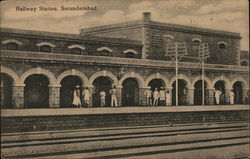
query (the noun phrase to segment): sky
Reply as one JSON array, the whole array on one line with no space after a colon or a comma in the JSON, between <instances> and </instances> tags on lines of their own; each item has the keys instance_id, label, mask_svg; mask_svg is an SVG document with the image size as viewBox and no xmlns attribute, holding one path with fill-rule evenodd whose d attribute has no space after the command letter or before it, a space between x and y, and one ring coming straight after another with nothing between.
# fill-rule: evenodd
<instances>
[{"instance_id":1,"label":"sky","mask_svg":"<svg viewBox=\"0 0 250 159\"><path fill-rule=\"evenodd\" d=\"M241 50L249 50L249 8L248 0L150 0L77 0L9 0L0 2L0 8L1 18L0 27L13 28L45 31L71 33L79 34L79 29L94 26L104 25L142 19L142 12L151 12L152 20L155 21L170 23L221 30L241 33L242 38L241 43ZM50 7L57 7L58 11L38 11L34 12L26 11L16 11L16 6L23 7L34 7L39 8L39 6ZM89 6L92 7L96 6L97 9L93 11L61 11L61 6L70 7L74 7L78 6L83 7Z\"/></svg>"}]
</instances>

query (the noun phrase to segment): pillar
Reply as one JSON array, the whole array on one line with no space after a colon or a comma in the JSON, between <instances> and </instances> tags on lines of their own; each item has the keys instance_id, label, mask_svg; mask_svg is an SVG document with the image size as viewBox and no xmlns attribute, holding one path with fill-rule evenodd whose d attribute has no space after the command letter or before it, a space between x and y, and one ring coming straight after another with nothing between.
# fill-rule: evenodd
<instances>
[{"instance_id":1,"label":"pillar","mask_svg":"<svg viewBox=\"0 0 250 159\"><path fill-rule=\"evenodd\" d=\"M139 90L139 105L144 106L146 106L146 98L145 94L144 94L147 89L149 89L149 87L140 87Z\"/></svg>"},{"instance_id":2,"label":"pillar","mask_svg":"<svg viewBox=\"0 0 250 159\"><path fill-rule=\"evenodd\" d=\"M25 84L14 84L12 90L12 102L15 109L20 109L24 108L24 90Z\"/></svg>"},{"instance_id":3,"label":"pillar","mask_svg":"<svg viewBox=\"0 0 250 159\"><path fill-rule=\"evenodd\" d=\"M215 103L214 99L215 101L214 97L215 98L214 94L214 90L212 89L208 89L206 90L207 92L207 98L206 96L207 100L206 104L210 105L214 105Z\"/></svg>"},{"instance_id":4,"label":"pillar","mask_svg":"<svg viewBox=\"0 0 250 159\"><path fill-rule=\"evenodd\" d=\"M49 107L52 108L59 108L60 106L60 89L61 85L49 85Z\"/></svg>"},{"instance_id":5,"label":"pillar","mask_svg":"<svg viewBox=\"0 0 250 159\"><path fill-rule=\"evenodd\" d=\"M119 85L117 85L116 88L116 92L117 102L118 106L121 106L122 104L122 90L123 86Z\"/></svg>"},{"instance_id":6,"label":"pillar","mask_svg":"<svg viewBox=\"0 0 250 159\"><path fill-rule=\"evenodd\" d=\"M90 95L89 103L89 107L92 107L93 105L93 100L92 102L93 98L92 99L93 95L93 92L94 86L91 85L91 86L86 87L89 89Z\"/></svg>"},{"instance_id":7,"label":"pillar","mask_svg":"<svg viewBox=\"0 0 250 159\"><path fill-rule=\"evenodd\" d=\"M245 89L243 89L243 99L242 100L243 104L250 104L249 99L249 90Z\"/></svg>"},{"instance_id":8,"label":"pillar","mask_svg":"<svg viewBox=\"0 0 250 159\"><path fill-rule=\"evenodd\" d=\"M1 88L0 92L1 90L0 95L1 93L0 97L1 95L1 106L5 105L4 104L4 91L3 82L4 81L0 80L1 84Z\"/></svg>"},{"instance_id":9,"label":"pillar","mask_svg":"<svg viewBox=\"0 0 250 159\"><path fill-rule=\"evenodd\" d=\"M172 107L172 91L173 87L165 87L165 90L166 92L169 91L170 97L170 104Z\"/></svg>"},{"instance_id":10,"label":"pillar","mask_svg":"<svg viewBox=\"0 0 250 159\"><path fill-rule=\"evenodd\" d=\"M233 90L229 88L226 88L225 91L225 102L226 104L230 104L230 92Z\"/></svg>"},{"instance_id":11,"label":"pillar","mask_svg":"<svg viewBox=\"0 0 250 159\"><path fill-rule=\"evenodd\" d=\"M194 105L194 88L189 88L188 90L187 88L186 102L188 105Z\"/></svg>"}]
</instances>

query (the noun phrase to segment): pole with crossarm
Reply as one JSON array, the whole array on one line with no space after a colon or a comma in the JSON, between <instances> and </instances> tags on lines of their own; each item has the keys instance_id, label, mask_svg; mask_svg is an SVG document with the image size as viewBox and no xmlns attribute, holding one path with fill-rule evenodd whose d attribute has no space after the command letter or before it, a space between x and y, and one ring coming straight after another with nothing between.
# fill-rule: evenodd
<instances>
[{"instance_id":1,"label":"pole with crossarm","mask_svg":"<svg viewBox=\"0 0 250 159\"><path fill-rule=\"evenodd\" d=\"M175 97L176 105L177 106L179 105L178 100L178 94L179 96L178 91L178 62L184 55L188 55L187 54L186 44L182 42L172 42L167 44L165 50L166 48L166 56L169 56L172 60L173 62L175 59L176 71L175 69L176 75L176 90L175 94L176 98Z\"/></svg>"}]
</instances>

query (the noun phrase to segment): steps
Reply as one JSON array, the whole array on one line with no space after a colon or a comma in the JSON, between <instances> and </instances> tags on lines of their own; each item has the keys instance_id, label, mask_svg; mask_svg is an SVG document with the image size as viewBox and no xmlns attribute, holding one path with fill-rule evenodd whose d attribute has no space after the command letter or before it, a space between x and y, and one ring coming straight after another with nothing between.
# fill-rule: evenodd
<instances>
[{"instance_id":1,"label":"steps","mask_svg":"<svg viewBox=\"0 0 250 159\"><path fill-rule=\"evenodd\" d=\"M15 133L5 133L2 137L2 156L5 158L83 158L95 159L102 158L149 158L156 155L160 157L182 153L186 153L204 151L205 154L208 150L220 149L219 153L223 148L231 150L228 152L233 152L231 149L236 150L240 146L240 150L232 154L233 156L236 153L240 156L246 156L249 140L248 125L245 123L218 123L205 126L201 124L197 124L175 125L171 128L169 125L149 126L120 127L112 128L85 129L61 131L39 132Z\"/></svg>"}]
</instances>

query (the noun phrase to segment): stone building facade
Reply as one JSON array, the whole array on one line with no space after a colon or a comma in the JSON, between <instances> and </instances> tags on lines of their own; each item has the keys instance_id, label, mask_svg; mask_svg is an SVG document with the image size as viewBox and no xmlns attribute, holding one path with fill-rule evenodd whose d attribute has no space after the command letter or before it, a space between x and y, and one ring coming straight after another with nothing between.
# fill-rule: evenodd
<instances>
[{"instance_id":1,"label":"stone building facade","mask_svg":"<svg viewBox=\"0 0 250 159\"><path fill-rule=\"evenodd\" d=\"M222 90L221 100L221 104L229 104L229 92L234 90L235 96L235 104L244 104L248 103L249 81L249 70L247 66L241 66L240 39L240 34L236 33L200 28L155 22L151 20L150 13L144 13L142 20L133 21L119 24L81 29L79 34L68 34L4 28L0 29L1 35L1 108L49 108L72 107L72 95L76 85L89 89L91 93L91 105L95 107L99 107L99 91L105 91L107 95L106 100L106 106L110 106L110 98L109 90L115 85L117 89L118 106L145 106L145 98L144 91L150 87L153 89L162 87L170 92L172 96L172 105L175 105L175 82L176 78L175 71L175 65L165 53L166 44L177 41L185 42L188 54L182 58L179 64L178 87L179 97L178 101L179 105L200 105L202 100L201 73L201 65L197 58L199 44L203 42L208 43L210 52L210 56L205 65L205 105L214 105L214 88Z\"/></svg>"}]
</instances>

